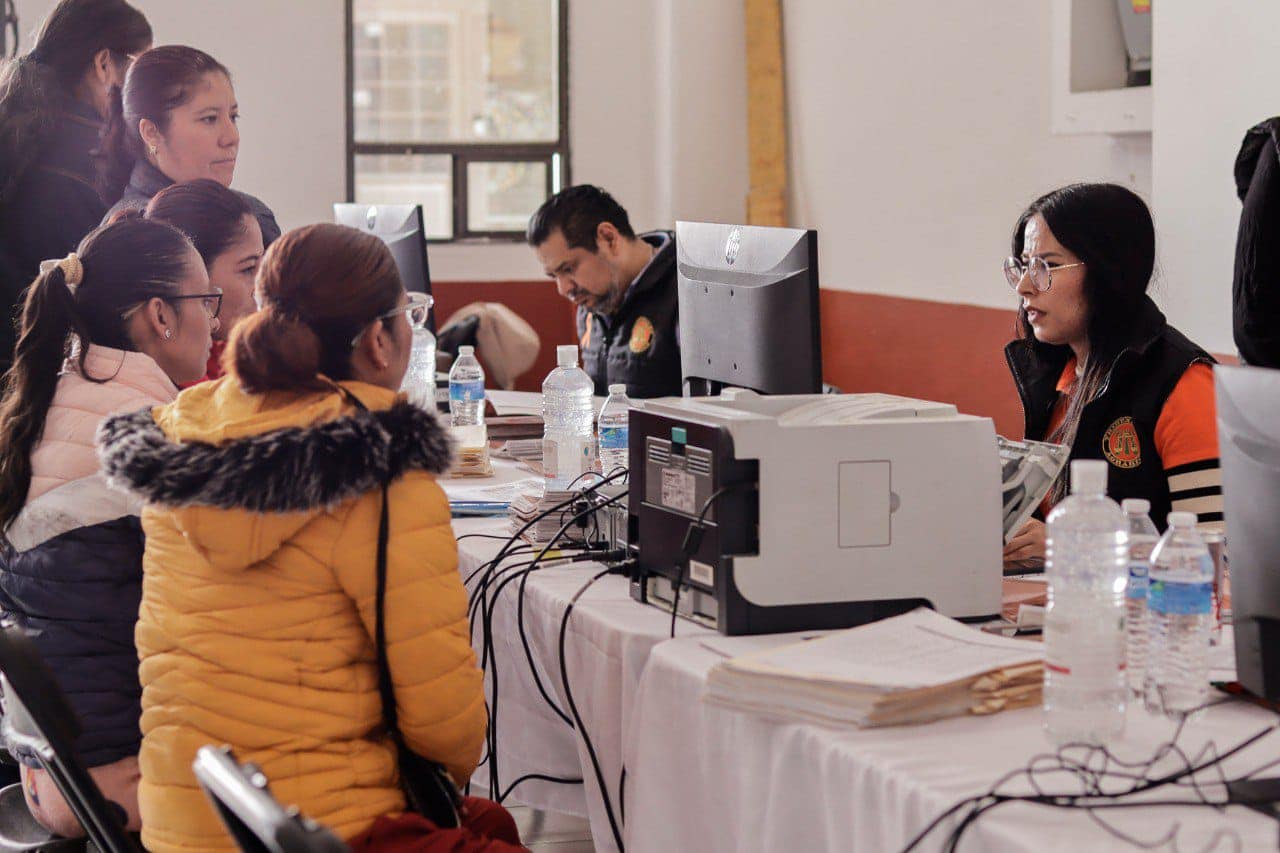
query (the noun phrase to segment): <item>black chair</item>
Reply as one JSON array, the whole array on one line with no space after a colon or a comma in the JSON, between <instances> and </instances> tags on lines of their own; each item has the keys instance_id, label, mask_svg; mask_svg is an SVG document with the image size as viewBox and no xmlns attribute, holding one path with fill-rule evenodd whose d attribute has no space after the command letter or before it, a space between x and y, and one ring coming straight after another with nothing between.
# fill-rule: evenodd
<instances>
[{"instance_id":1,"label":"black chair","mask_svg":"<svg viewBox=\"0 0 1280 853\"><path fill-rule=\"evenodd\" d=\"M102 853L137 853L141 848L126 831L123 809L105 798L75 751L74 744L81 730L80 722L55 679L33 644L19 628L8 626L0 630L0 685L3 689L5 712L1 727L8 744L32 753L53 780L70 808L85 830L90 842Z\"/></svg>"},{"instance_id":2,"label":"black chair","mask_svg":"<svg viewBox=\"0 0 1280 853\"><path fill-rule=\"evenodd\" d=\"M229 747L216 748L207 745L199 750L193 768L197 779L238 847L247 853L349 853L350 848L331 831L300 813L296 807L284 808L270 792L267 779L260 769L251 764L239 765Z\"/></svg>"}]
</instances>

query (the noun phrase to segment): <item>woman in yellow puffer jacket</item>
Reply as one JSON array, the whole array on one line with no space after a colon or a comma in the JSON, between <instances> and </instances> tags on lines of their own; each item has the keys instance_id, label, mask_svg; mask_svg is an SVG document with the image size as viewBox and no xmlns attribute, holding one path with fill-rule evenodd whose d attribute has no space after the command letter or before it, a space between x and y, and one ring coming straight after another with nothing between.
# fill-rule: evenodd
<instances>
[{"instance_id":1,"label":"woman in yellow puffer jacket","mask_svg":"<svg viewBox=\"0 0 1280 853\"><path fill-rule=\"evenodd\" d=\"M226 744L264 770L276 795L350 840L406 806L397 783L396 750L383 730L374 637L377 539L384 483L388 483L387 648L402 735L412 750L445 766L459 784L468 780L480 755L486 724L482 679L468 638L465 592L459 574L447 500L434 478L450 465L450 444L436 417L396 393L408 364L413 322L426 322L424 306L406 295L389 252L378 239L341 226L317 225L290 232L273 245L264 259L255 294L262 309L235 328L226 358L228 377L187 390L171 405L109 420L98 435L105 469L114 483L146 499L143 598L137 632L143 698L140 802L144 845L151 851L234 849L199 789L190 766L200 746ZM494 836L518 844L514 824Z\"/></svg>"}]
</instances>

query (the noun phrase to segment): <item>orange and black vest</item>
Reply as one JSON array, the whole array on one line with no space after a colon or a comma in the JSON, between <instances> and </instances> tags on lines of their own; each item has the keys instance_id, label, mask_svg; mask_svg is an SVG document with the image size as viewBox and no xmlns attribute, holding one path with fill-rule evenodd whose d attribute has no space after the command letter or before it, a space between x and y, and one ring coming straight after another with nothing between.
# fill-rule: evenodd
<instances>
[{"instance_id":1,"label":"orange and black vest","mask_svg":"<svg viewBox=\"0 0 1280 853\"><path fill-rule=\"evenodd\" d=\"M1098 395L1084 408L1069 459L1100 459L1108 462L1108 495L1118 502L1130 497L1150 500L1150 518L1163 531L1172 505L1168 477L1181 471L1167 471L1156 449L1155 428L1165 402L1189 366L1198 362L1214 362L1214 358L1170 325L1149 297L1144 297L1135 314L1130 342L1116 357ZM1007 344L1005 352L1023 407L1026 439L1045 440L1054 407L1058 401L1057 383L1072 353L1069 347L1048 345L1029 339L1020 339ZM1186 466L1189 471L1197 464L1217 465L1216 460Z\"/></svg>"}]
</instances>

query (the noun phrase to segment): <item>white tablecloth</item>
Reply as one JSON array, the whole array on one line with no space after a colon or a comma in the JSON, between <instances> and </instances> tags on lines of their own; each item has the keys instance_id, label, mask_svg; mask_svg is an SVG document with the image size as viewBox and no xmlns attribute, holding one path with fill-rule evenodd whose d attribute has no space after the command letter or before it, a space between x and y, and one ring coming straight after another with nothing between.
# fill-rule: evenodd
<instances>
[{"instance_id":1,"label":"white tablecloth","mask_svg":"<svg viewBox=\"0 0 1280 853\"><path fill-rule=\"evenodd\" d=\"M517 629L518 580L501 590L493 618L498 695L497 706L499 777L502 789L527 772L586 779L585 785L564 785L533 780L520 784L511 798L526 805L588 817L598 850L614 850L609 823L584 741L552 711L536 689ZM654 646L669 638L670 615L631 600L626 578L609 575L596 582L573 608L566 641L566 661L572 693L598 758L616 814L618 809L623 747L641 673ZM524 593L524 626L543 684L562 710L568 713L560 676L558 642L561 620L575 592L603 567L592 562L562 566L549 565L530 575ZM471 538L460 540L460 569L465 577L497 553L503 543L494 539ZM457 535L508 531L508 520L457 520L453 523ZM482 766L473 779L473 792L488 794L487 768ZM677 637L707 634L706 630L681 620ZM499 465L499 476L511 477L506 465ZM479 631L472 637L479 652ZM532 559L524 555L508 562Z\"/></svg>"},{"instance_id":2,"label":"white tablecloth","mask_svg":"<svg viewBox=\"0 0 1280 853\"><path fill-rule=\"evenodd\" d=\"M631 600L626 579L611 575L598 581L575 606L568 631L566 660L572 691L596 752L616 813L624 755L627 769L624 840L630 853L682 853L686 851L874 851L899 849L937 815L961 799L985 791L997 778L1049 750L1038 709L950 720L924 726L840 731L774 721L702 703L707 670L720 658L701 643L711 633L681 619L675 640L669 640L670 616ZM499 774L503 789L526 772L586 779L585 787L526 781L511 796L515 802L589 817L598 850L614 850L610 828L584 743L546 704L535 687L516 627L517 582L502 591L493 619L498 680ZM1013 803L986 814L966 834L962 850L1064 850L1134 849L1099 828L1086 814ZM1107 813L1112 824L1145 841L1156 841L1178 822L1181 850L1235 850L1233 841L1218 836L1226 828L1238 833L1244 849L1275 849L1277 824L1238 806L1222 813L1200 808L1166 808ZM558 659L558 629L571 597L600 568L596 563L544 568L529 576L524 598L526 632L543 684L566 712ZM1183 744L1194 751L1210 738L1224 748L1275 722L1274 715L1234 702L1214 709L1185 730ZM1133 709L1118 754L1142 758L1171 736L1173 724ZM498 552L500 540L471 538L460 541L460 565L464 576ZM1230 762L1238 773L1280 758L1279 733ZM508 520L455 520L457 534L507 532ZM509 463L499 463L496 482L521 477ZM937 851L951 824L946 824L921 849ZM485 767L473 780L485 794Z\"/></svg>"},{"instance_id":3,"label":"white tablecloth","mask_svg":"<svg viewBox=\"0 0 1280 853\"><path fill-rule=\"evenodd\" d=\"M655 647L642 679L628 730L627 853L671 853L675 851L897 851L941 813L965 797L985 792L998 778L1052 748L1042 732L1040 708L949 720L923 726L834 730L803 724L775 722L701 701L707 671L721 658L694 639L680 639ZM1018 803L1001 806L984 815L967 830L960 850L1086 851L1135 848L1108 834L1084 814ZM1179 849L1186 851L1275 849L1278 824L1240 806L1221 813L1205 808L1159 808L1107 812L1108 822L1145 842L1159 840L1177 822ZM1194 753L1210 738L1224 748L1276 723L1275 716L1241 702L1216 707L1184 730L1182 743ZM1131 708L1123 741L1112 749L1121 757L1144 758L1173 733L1173 723ZM1280 758L1280 734L1273 734L1229 763L1232 772L1251 770ZM920 849L938 851L954 821L948 821ZM1225 837L1211 844L1224 828L1240 834L1241 848Z\"/></svg>"}]
</instances>

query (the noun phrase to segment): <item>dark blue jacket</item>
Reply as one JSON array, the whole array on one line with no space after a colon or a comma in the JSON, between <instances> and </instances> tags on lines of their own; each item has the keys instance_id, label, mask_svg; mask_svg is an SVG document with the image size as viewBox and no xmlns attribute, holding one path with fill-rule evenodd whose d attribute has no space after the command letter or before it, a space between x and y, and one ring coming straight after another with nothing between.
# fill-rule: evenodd
<instances>
[{"instance_id":1,"label":"dark blue jacket","mask_svg":"<svg viewBox=\"0 0 1280 853\"><path fill-rule=\"evenodd\" d=\"M138 753L140 746L140 686L134 632L141 595L143 536L138 516L129 516L68 530L22 552L7 543L0 552L0 607L6 620L24 627L61 685L84 728L76 747L88 767L104 765ZM19 759L35 767L31 756L18 755Z\"/></svg>"},{"instance_id":2,"label":"dark blue jacket","mask_svg":"<svg viewBox=\"0 0 1280 853\"><path fill-rule=\"evenodd\" d=\"M134 167L122 197L106 214L102 221L107 221L119 211L123 209L144 209L153 197L159 192L175 182L147 161L138 161ZM264 247L268 247L281 235L281 230L271 210L260 199L242 192L234 191L246 201L261 227Z\"/></svg>"}]
</instances>

